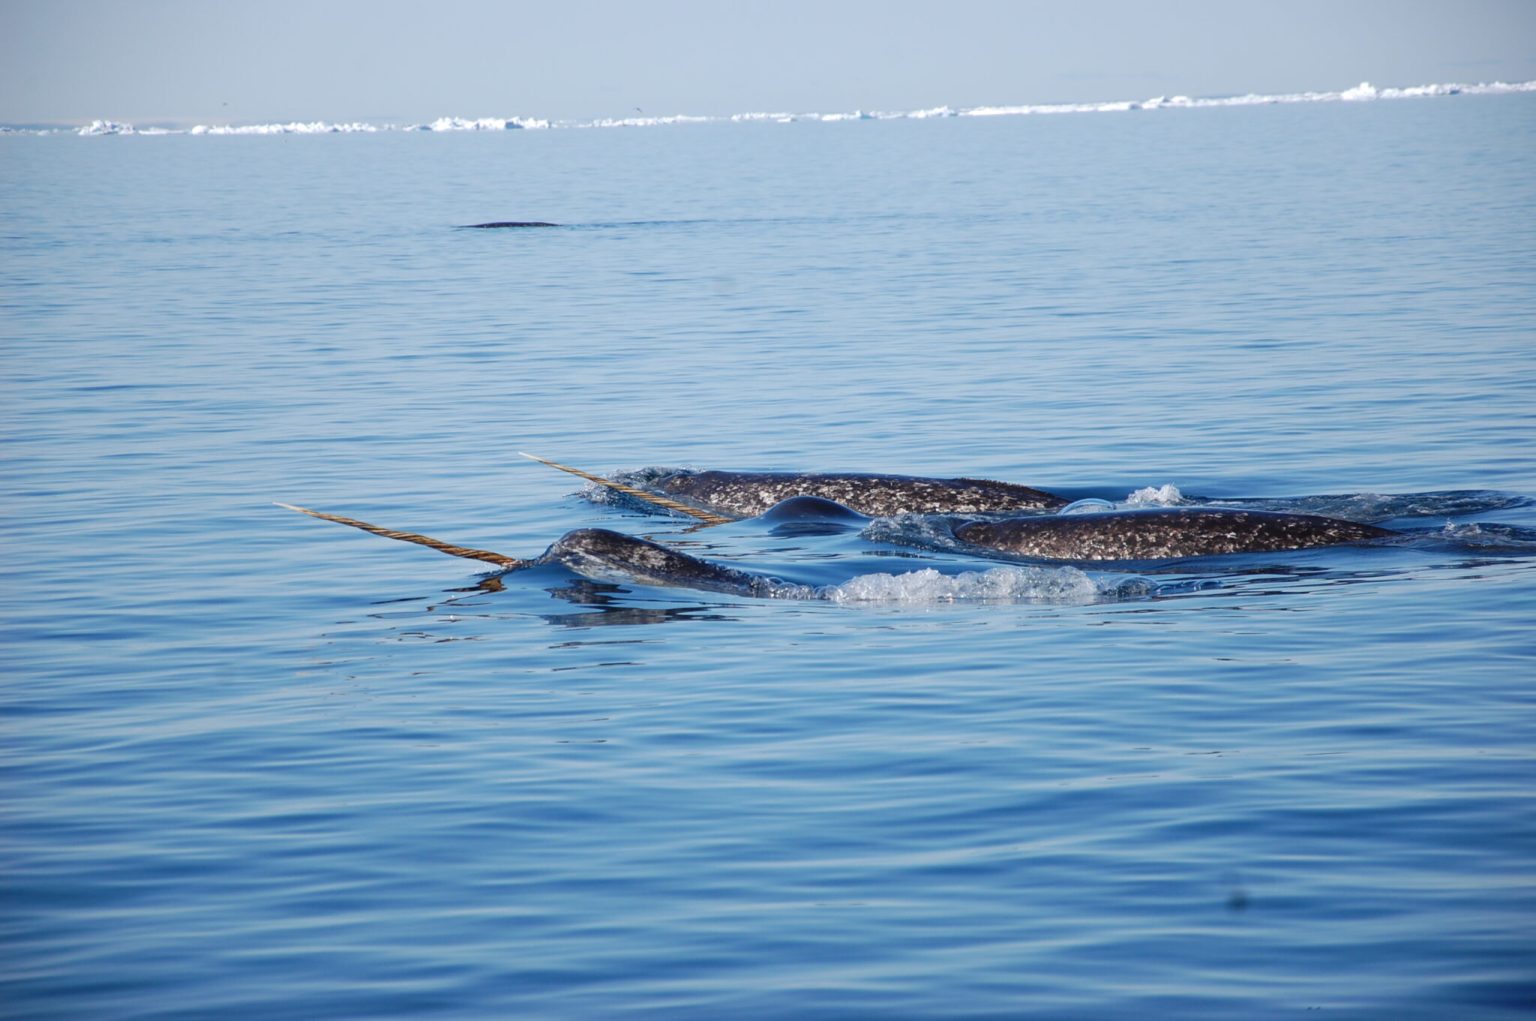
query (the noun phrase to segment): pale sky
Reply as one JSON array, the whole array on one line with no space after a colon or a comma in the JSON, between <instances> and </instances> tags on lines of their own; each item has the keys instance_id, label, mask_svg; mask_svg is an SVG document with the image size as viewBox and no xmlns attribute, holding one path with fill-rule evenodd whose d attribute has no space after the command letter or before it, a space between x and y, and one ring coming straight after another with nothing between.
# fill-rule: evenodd
<instances>
[{"instance_id":1,"label":"pale sky","mask_svg":"<svg viewBox=\"0 0 1536 1021\"><path fill-rule=\"evenodd\" d=\"M419 122L442 116L580 118L687 113L896 111L934 107L1341 90L1367 80L1378 86L1536 79L1536 2L1529 0L1306 0L1268 3L1204 0L1114 0L1040 3L993 0L773 0L553 0L541 3L464 0L0 0L0 123L82 123L100 117L137 124L254 123L295 120Z\"/></svg>"}]
</instances>

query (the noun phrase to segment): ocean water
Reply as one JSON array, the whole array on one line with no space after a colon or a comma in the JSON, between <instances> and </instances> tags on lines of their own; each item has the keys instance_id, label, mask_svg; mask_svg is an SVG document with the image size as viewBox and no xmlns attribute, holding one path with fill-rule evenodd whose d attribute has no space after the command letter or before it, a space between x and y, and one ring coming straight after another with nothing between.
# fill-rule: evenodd
<instances>
[{"instance_id":1,"label":"ocean water","mask_svg":"<svg viewBox=\"0 0 1536 1021\"><path fill-rule=\"evenodd\" d=\"M725 122L538 131L0 138L0 319L5 387L3 740L0 744L0 1015L19 1018L1264 1018L1528 1018L1536 1007L1536 558L1505 538L1536 523L1536 95L1512 94L1023 116ZM1000 563L873 534L754 520L704 530L603 498L518 450L608 474L656 465L982 476L1125 504L1139 490L1334 509L1418 531L1419 541L1118 570ZM612 527L847 599L755 599L579 577L555 566L511 574L286 512L282 500L528 558L575 526ZM552 220L555 230L461 230L489 220Z\"/></svg>"}]
</instances>

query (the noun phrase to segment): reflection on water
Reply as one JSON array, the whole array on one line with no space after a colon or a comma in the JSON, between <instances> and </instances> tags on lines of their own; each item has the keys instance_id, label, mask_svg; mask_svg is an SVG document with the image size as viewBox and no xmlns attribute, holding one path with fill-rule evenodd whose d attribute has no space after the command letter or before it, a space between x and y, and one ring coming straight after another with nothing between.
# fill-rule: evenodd
<instances>
[{"instance_id":1,"label":"reflection on water","mask_svg":"<svg viewBox=\"0 0 1536 1021\"><path fill-rule=\"evenodd\" d=\"M576 628L676 623L684 621L726 621L739 619L719 612L718 606L681 607L664 609L611 606L580 613L540 615L548 623L561 627Z\"/></svg>"},{"instance_id":2,"label":"reflection on water","mask_svg":"<svg viewBox=\"0 0 1536 1021\"><path fill-rule=\"evenodd\" d=\"M675 623L683 621L724 621L737 619L721 612L721 604L669 607L642 607L624 604L624 598L631 595L631 590L617 584L581 579L564 586L545 589L553 598L562 599L586 608L584 612L539 615L547 622L560 627L596 627Z\"/></svg>"}]
</instances>

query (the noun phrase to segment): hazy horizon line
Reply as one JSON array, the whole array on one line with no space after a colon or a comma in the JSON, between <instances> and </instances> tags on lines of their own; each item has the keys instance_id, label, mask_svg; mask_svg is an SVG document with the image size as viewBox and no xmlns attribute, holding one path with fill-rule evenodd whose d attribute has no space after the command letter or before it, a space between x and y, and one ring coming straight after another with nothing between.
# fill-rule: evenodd
<instances>
[{"instance_id":1,"label":"hazy horizon line","mask_svg":"<svg viewBox=\"0 0 1536 1021\"><path fill-rule=\"evenodd\" d=\"M463 117L451 114L424 123L385 118L345 121L269 120L215 124L189 118L137 118L132 122L98 118L85 122L0 122L0 134L144 135L217 135L451 132L618 127L645 127L712 123L791 122L834 122L854 120L909 120L957 117L1011 116L1341 102L1536 92L1536 80L1517 82L1453 82L1377 87L1366 81L1345 89L1281 93L1236 93L1210 96L1164 95L1135 100L988 104L960 107L941 105L907 110L799 111L747 111L729 114L687 114L649 115L639 108L623 117L551 118L523 115L504 117Z\"/></svg>"}]
</instances>

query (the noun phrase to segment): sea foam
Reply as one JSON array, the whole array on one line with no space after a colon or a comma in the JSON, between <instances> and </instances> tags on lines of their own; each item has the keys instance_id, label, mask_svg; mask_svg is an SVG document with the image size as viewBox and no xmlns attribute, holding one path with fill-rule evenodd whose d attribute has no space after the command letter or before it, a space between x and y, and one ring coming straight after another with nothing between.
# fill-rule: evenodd
<instances>
[{"instance_id":1,"label":"sea foam","mask_svg":"<svg viewBox=\"0 0 1536 1021\"><path fill-rule=\"evenodd\" d=\"M1081 605L1104 601L1147 596L1151 591L1142 579L1097 579L1074 567L1008 567L946 575L931 567L901 574L877 573L861 575L836 585L811 586L772 582L758 593L772 598L821 600L842 604L934 605L981 602L1033 602Z\"/></svg>"}]
</instances>

